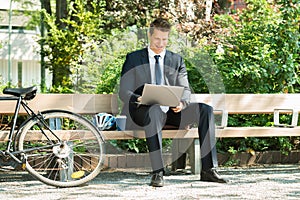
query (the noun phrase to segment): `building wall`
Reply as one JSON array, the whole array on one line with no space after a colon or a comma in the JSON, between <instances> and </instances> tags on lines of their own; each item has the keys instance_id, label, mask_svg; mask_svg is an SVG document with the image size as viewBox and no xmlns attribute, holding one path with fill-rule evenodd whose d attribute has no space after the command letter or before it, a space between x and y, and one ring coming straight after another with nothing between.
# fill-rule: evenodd
<instances>
[{"instance_id":1,"label":"building wall","mask_svg":"<svg viewBox=\"0 0 300 200\"><path fill-rule=\"evenodd\" d=\"M28 87L33 85L37 85L38 87L41 83L41 68L40 61L28 60L12 60L11 65L11 84L14 86L24 87ZM4 59L0 59L0 84L7 84L8 82L9 77L8 72L8 60ZM46 69L46 86L48 89L51 85L52 76L48 69Z\"/></svg>"},{"instance_id":2,"label":"building wall","mask_svg":"<svg viewBox=\"0 0 300 200\"><path fill-rule=\"evenodd\" d=\"M0 30L0 40L3 46L0 49L0 74L1 76L0 83L5 84L9 82L11 76L11 84L14 86L25 87L33 85L41 85L41 75L40 52L40 47L37 41L38 37L36 33L31 31L19 32L13 32L11 36L11 51L10 56L11 60L10 77L8 73L9 69L8 59L9 61L8 32L5 30ZM49 71L50 70L46 70L46 86L49 88L51 85L52 77Z\"/></svg>"},{"instance_id":3,"label":"building wall","mask_svg":"<svg viewBox=\"0 0 300 200\"><path fill-rule=\"evenodd\" d=\"M7 84L10 78L12 86L27 87L33 85L39 86L41 83L41 76L40 51L40 46L37 42L40 34L38 30L26 30L26 25L29 19L29 17L13 11L17 10L19 11L26 10L40 10L40 0L32 0L31 3L33 3L31 7L25 7L23 1L23 0L17 2L13 0L12 9L12 18L11 23L12 27L11 36L11 51L9 54L9 34L8 30L9 26L9 0L5 0L0 6L0 45L0 84ZM45 71L46 77L46 87L51 87L52 76L48 69ZM10 76L8 73L9 69L9 58L11 58Z\"/></svg>"}]
</instances>

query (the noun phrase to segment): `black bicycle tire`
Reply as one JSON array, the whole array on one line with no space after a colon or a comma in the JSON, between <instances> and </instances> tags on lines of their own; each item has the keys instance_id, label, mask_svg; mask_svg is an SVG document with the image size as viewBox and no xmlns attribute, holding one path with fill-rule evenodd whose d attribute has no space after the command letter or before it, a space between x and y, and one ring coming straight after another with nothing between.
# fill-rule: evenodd
<instances>
[{"instance_id":1,"label":"black bicycle tire","mask_svg":"<svg viewBox=\"0 0 300 200\"><path fill-rule=\"evenodd\" d=\"M93 179L100 173L102 165L104 158L104 150L103 145L104 141L99 131L91 122L80 115L77 114L72 112L61 110L48 110L41 113L46 119L53 116L58 117L69 117L74 120L76 120L82 123L88 127L97 139L97 143L99 144L100 151L101 153L100 158L93 172L81 179L68 182L64 182L53 180L52 180L41 175L36 171L31 166L27 160L26 163L26 169L31 175L45 184L57 187L74 187L82 185L92 180ZM37 120L33 117L32 119L28 120L28 122L22 127L22 131L19 133L18 150L22 152L23 148L24 139L28 131L32 126L36 124Z\"/></svg>"}]
</instances>

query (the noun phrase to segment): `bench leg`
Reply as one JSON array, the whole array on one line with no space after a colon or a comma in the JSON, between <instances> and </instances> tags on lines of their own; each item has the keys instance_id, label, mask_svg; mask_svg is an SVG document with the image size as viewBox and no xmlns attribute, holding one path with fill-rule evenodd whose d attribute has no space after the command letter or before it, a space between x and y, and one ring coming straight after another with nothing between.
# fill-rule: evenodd
<instances>
[{"instance_id":1,"label":"bench leg","mask_svg":"<svg viewBox=\"0 0 300 200\"><path fill-rule=\"evenodd\" d=\"M184 169L186 166L186 146L185 149L181 148L185 145L181 145L184 143L185 139L173 139L172 142L172 171L176 171L178 169Z\"/></svg>"},{"instance_id":2,"label":"bench leg","mask_svg":"<svg viewBox=\"0 0 300 200\"><path fill-rule=\"evenodd\" d=\"M191 144L188 150L189 158L190 160L191 170L193 174L200 174L201 170L201 159L200 148L200 144L199 139L194 139L192 145Z\"/></svg>"},{"instance_id":3,"label":"bench leg","mask_svg":"<svg viewBox=\"0 0 300 200\"><path fill-rule=\"evenodd\" d=\"M185 169L186 165L186 153L188 153L191 167L192 173L196 174L200 174L201 168L200 144L199 139L173 139L172 144L172 161L173 159L172 166L172 171L176 171L178 169Z\"/></svg>"},{"instance_id":4,"label":"bench leg","mask_svg":"<svg viewBox=\"0 0 300 200\"><path fill-rule=\"evenodd\" d=\"M178 159L180 156L178 143L178 139L173 139L172 142L172 171L176 171L178 168Z\"/></svg>"}]
</instances>

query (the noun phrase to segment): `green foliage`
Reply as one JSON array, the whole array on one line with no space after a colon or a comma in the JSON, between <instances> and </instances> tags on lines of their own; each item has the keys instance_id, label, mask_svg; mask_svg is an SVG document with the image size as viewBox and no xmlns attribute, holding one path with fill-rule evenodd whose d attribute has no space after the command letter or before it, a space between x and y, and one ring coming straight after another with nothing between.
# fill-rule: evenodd
<instances>
[{"instance_id":1,"label":"green foliage","mask_svg":"<svg viewBox=\"0 0 300 200\"><path fill-rule=\"evenodd\" d=\"M268 4L267 1L247 0L248 6L239 16L239 21L232 20L230 16L223 15L214 17L228 30L229 34L220 38L219 45L223 45L224 53L216 53L217 47L210 46L208 48L222 74L227 93L263 93L286 92L297 92L299 83L299 36L298 28L299 12L299 7L293 6L287 1L281 1L278 6Z\"/></svg>"},{"instance_id":2,"label":"green foliage","mask_svg":"<svg viewBox=\"0 0 300 200\"><path fill-rule=\"evenodd\" d=\"M238 138L232 139L228 138L224 139L219 139L217 142L217 146L218 152L223 153L228 152L228 149L232 149L238 152L244 152L248 150L249 149L251 149L255 151L265 151L276 150L281 151L281 153L286 155L292 150L298 149L299 137L277 137L259 138L251 137L249 138Z\"/></svg>"},{"instance_id":3,"label":"green foliage","mask_svg":"<svg viewBox=\"0 0 300 200\"><path fill-rule=\"evenodd\" d=\"M128 152L141 153L148 152L147 146L146 144L146 140L144 139L133 139L124 141L118 140L114 140L110 141L113 146L116 146L124 150L127 150Z\"/></svg>"},{"instance_id":4,"label":"green foliage","mask_svg":"<svg viewBox=\"0 0 300 200\"><path fill-rule=\"evenodd\" d=\"M111 93L117 93L118 91L118 86L121 73L122 65L123 65L124 55L120 55L116 57L106 66L106 67L102 73L98 78L99 78L99 84L98 84L96 89L96 93L106 94Z\"/></svg>"},{"instance_id":5,"label":"green foliage","mask_svg":"<svg viewBox=\"0 0 300 200\"><path fill-rule=\"evenodd\" d=\"M83 65L78 65L78 69L76 74L78 75L77 78L76 91L83 93L91 92L102 93L118 93L118 85L121 71L125 58L126 54L135 49L140 48L144 41L138 41L138 34L139 30L135 27L131 27L121 32L117 29L111 30L111 35L102 40L101 43L90 43L82 56ZM91 45L93 46L92 51L89 50Z\"/></svg>"},{"instance_id":6,"label":"green foliage","mask_svg":"<svg viewBox=\"0 0 300 200\"><path fill-rule=\"evenodd\" d=\"M189 47L182 53L185 58L185 61L188 73L189 81L194 93L225 93L225 89L223 83L222 77L217 66L215 65L211 56L204 50L198 47Z\"/></svg>"},{"instance_id":7,"label":"green foliage","mask_svg":"<svg viewBox=\"0 0 300 200\"><path fill-rule=\"evenodd\" d=\"M186 67L187 69L189 82L192 89L194 93L209 93L208 88L203 79L202 77L201 79L201 75L200 71L185 58Z\"/></svg>"},{"instance_id":8,"label":"green foliage","mask_svg":"<svg viewBox=\"0 0 300 200\"><path fill-rule=\"evenodd\" d=\"M6 142L0 142L0 150L5 150L6 146Z\"/></svg>"},{"instance_id":9,"label":"green foliage","mask_svg":"<svg viewBox=\"0 0 300 200\"><path fill-rule=\"evenodd\" d=\"M146 139L132 139L128 140L111 140L110 142L112 145L127 151L129 152L138 153L144 153L148 152L147 144L146 143ZM170 149L172 142L172 140L170 139L163 139L162 141L163 149L164 151L168 151Z\"/></svg>"},{"instance_id":10,"label":"green foliage","mask_svg":"<svg viewBox=\"0 0 300 200\"><path fill-rule=\"evenodd\" d=\"M218 15L214 18L228 31L227 35L220 36L219 45L209 45L205 47L210 53L222 76L227 93L290 93L299 92L299 11L299 2L295 1L276 1L277 4L270 5L267 1L253 0L247 0L248 7L242 13L238 15L238 21L234 20L230 15ZM217 144L219 152L227 152L228 149L233 149L237 151L245 151L250 148L256 151L273 150L280 150L283 154L287 154L290 150L299 148L297 144L299 137L274 137L270 138L229 138L218 140ZM234 115L229 117L229 126L273 126L273 115ZM290 115L284 115L279 118L284 123L290 123L291 119ZM218 47L224 51L218 51Z\"/></svg>"},{"instance_id":11,"label":"green foliage","mask_svg":"<svg viewBox=\"0 0 300 200\"><path fill-rule=\"evenodd\" d=\"M8 86L3 84L2 85L2 80L1 79L2 79L0 75L0 93L1 95L2 93L4 88Z\"/></svg>"},{"instance_id":12,"label":"green foliage","mask_svg":"<svg viewBox=\"0 0 300 200\"><path fill-rule=\"evenodd\" d=\"M217 147L218 151L222 153L226 152L230 149L240 152L246 151L249 149L256 151L279 150L281 153L286 154L290 151L294 149L299 149L298 143L300 137L272 137L260 138L251 137L247 138L225 138L217 140ZM237 127L266 126L272 126L274 122L270 122L273 120L273 115L268 115L234 115L230 116L228 121L229 126ZM279 120L283 123L290 124L291 120L291 115L282 115Z\"/></svg>"},{"instance_id":13,"label":"green foliage","mask_svg":"<svg viewBox=\"0 0 300 200\"><path fill-rule=\"evenodd\" d=\"M227 152L230 154L230 158L228 159L224 165L225 166L232 166L236 165L241 161L238 159L234 159L233 156L239 152L236 150L235 149L233 146L229 146L229 148Z\"/></svg>"},{"instance_id":14,"label":"green foliage","mask_svg":"<svg viewBox=\"0 0 300 200\"><path fill-rule=\"evenodd\" d=\"M213 22L205 22L201 18L204 12L195 13L199 19L195 20L191 24L184 13L170 11L175 21L179 21L177 29L193 37L192 43L189 38L184 42L178 38L171 38L170 47L184 56L188 71L190 84L195 93L264 93L299 92L299 4L297 0L278 0L271 4L264 0L246 0L248 7L234 17L227 15L215 15ZM66 93L72 92L89 93L117 93L120 72L127 53L139 48L146 43L144 30L138 28L147 26L152 16L163 15L169 15L168 10L170 1L166 0L158 2L146 1L89 1L75 0L73 4L69 5L69 16L61 21L65 26L62 30L58 25L54 16L46 15L48 33L45 39L46 54L49 60L48 66L53 72L53 86L52 91ZM280 149L284 153L295 147L297 138L281 138L250 138L226 139L218 140L218 150L226 152L243 151L249 148L256 150ZM272 120L270 115L234 115L229 118L229 126L272 126ZM130 151L145 152L145 140L133 140L119 142L117 144ZM290 118L282 115L281 120L289 122ZM186 47L189 42L196 47ZM199 45L195 45L195 41L200 41ZM202 3L197 2L200 9ZM177 46L178 40L181 44Z\"/></svg>"},{"instance_id":15,"label":"green foliage","mask_svg":"<svg viewBox=\"0 0 300 200\"><path fill-rule=\"evenodd\" d=\"M50 15L44 11L45 19L48 31L47 35L43 40L45 48L45 54L49 60L47 67L53 72L53 87L55 87L54 92L60 86L64 88L66 87L72 89L74 84L78 84L79 80L83 82L82 74L79 78L79 72L85 72L89 70L82 64L82 59L87 52L89 53L94 52L98 45L102 41L105 36L103 33L104 22L101 17L104 12L104 6L101 0L88 2L81 0L76 0L68 5L69 14L67 18L61 19L61 23L56 23L56 18L54 15ZM61 24L65 25L63 29L61 29Z\"/></svg>"},{"instance_id":16,"label":"green foliage","mask_svg":"<svg viewBox=\"0 0 300 200\"><path fill-rule=\"evenodd\" d=\"M49 93L74 93L74 90L70 89L68 86L64 85L64 86L59 85L57 86L53 86L49 89Z\"/></svg>"},{"instance_id":17,"label":"green foliage","mask_svg":"<svg viewBox=\"0 0 300 200\"><path fill-rule=\"evenodd\" d=\"M119 83L120 76L122 67L125 60L126 55L130 52L141 47L141 43L137 40L137 29L133 28L134 29L128 29L121 32L117 30L112 31L112 36L108 37L105 41L101 46L101 63L99 63L100 67L98 68L103 69L98 77L97 82L96 93L118 93Z\"/></svg>"}]
</instances>

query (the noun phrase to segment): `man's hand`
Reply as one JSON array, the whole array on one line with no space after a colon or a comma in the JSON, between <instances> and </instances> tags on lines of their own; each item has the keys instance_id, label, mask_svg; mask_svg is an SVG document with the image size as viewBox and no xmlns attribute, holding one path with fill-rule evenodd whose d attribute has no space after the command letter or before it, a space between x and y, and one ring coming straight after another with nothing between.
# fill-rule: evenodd
<instances>
[{"instance_id":1,"label":"man's hand","mask_svg":"<svg viewBox=\"0 0 300 200\"><path fill-rule=\"evenodd\" d=\"M141 96L137 98L137 102L141 102L142 98Z\"/></svg>"},{"instance_id":2,"label":"man's hand","mask_svg":"<svg viewBox=\"0 0 300 200\"><path fill-rule=\"evenodd\" d=\"M180 104L176 107L170 108L176 113L180 112L183 108L183 104L181 101Z\"/></svg>"}]
</instances>

